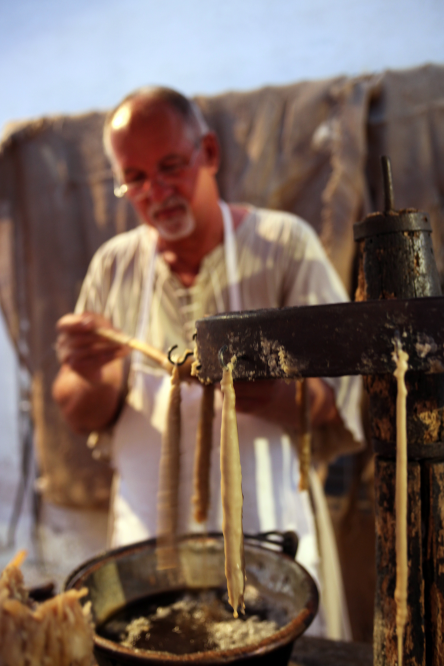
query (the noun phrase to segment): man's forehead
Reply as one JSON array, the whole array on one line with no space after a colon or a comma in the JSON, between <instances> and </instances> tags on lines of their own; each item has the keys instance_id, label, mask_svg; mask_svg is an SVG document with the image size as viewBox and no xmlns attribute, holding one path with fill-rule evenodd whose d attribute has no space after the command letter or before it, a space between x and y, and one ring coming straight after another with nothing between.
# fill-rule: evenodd
<instances>
[{"instance_id":1,"label":"man's forehead","mask_svg":"<svg viewBox=\"0 0 444 666\"><path fill-rule=\"evenodd\" d=\"M177 110L164 103L145 105L135 105L133 99L119 108L111 119L109 127L109 136L111 159L114 169L118 172L127 172L134 169L152 169L155 163L189 152L189 144L196 144L196 131Z\"/></svg>"},{"instance_id":2,"label":"man's forehead","mask_svg":"<svg viewBox=\"0 0 444 666\"><path fill-rule=\"evenodd\" d=\"M193 129L180 112L169 104L164 101L158 100L148 100L135 98L122 105L116 112L111 120L110 126L112 133L122 134L135 133L157 132L163 129L170 131L174 128L174 134L177 136L182 135L189 139L193 133Z\"/></svg>"},{"instance_id":3,"label":"man's forehead","mask_svg":"<svg viewBox=\"0 0 444 666\"><path fill-rule=\"evenodd\" d=\"M116 131L124 128L128 126L131 118L131 110L128 104L125 104L118 109L114 115L111 120L110 126L113 131Z\"/></svg>"}]
</instances>

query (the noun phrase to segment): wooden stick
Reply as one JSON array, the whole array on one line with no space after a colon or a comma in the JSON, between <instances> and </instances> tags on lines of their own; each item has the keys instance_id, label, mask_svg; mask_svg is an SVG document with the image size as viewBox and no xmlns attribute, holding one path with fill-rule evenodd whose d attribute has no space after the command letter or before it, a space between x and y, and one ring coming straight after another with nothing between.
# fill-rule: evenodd
<instances>
[{"instance_id":1,"label":"wooden stick","mask_svg":"<svg viewBox=\"0 0 444 666\"><path fill-rule=\"evenodd\" d=\"M113 342L127 346L142 353L150 359L162 367L168 374L172 374L173 366L169 361L166 354L146 343L113 329L99 327L95 329L95 333Z\"/></svg>"},{"instance_id":2,"label":"wooden stick","mask_svg":"<svg viewBox=\"0 0 444 666\"><path fill-rule=\"evenodd\" d=\"M16 554L13 559L9 562L7 566L12 567L20 568L20 567L26 558L27 556L27 551L23 549L16 553Z\"/></svg>"}]
</instances>

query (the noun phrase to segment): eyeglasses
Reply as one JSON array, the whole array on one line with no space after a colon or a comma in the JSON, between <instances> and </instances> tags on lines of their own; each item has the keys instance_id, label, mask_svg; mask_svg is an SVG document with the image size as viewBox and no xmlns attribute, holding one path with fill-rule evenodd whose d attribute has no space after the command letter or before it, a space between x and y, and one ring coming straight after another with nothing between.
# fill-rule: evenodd
<instances>
[{"instance_id":1,"label":"eyeglasses","mask_svg":"<svg viewBox=\"0 0 444 666\"><path fill-rule=\"evenodd\" d=\"M190 158L186 159L179 157L174 157L157 167L155 173L151 176L146 175L133 181L121 183L115 182L114 189L115 196L119 198L126 197L133 201L137 201L147 196L150 192L154 183L164 186L174 185L182 179L189 169L193 168L200 150L201 142L201 136L196 143Z\"/></svg>"}]
</instances>

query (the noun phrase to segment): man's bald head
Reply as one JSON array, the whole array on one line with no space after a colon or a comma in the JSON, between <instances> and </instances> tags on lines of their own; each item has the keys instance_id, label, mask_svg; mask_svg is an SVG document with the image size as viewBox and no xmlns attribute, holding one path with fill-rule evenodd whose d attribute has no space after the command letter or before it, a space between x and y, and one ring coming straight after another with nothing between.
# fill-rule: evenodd
<instances>
[{"instance_id":1,"label":"man's bald head","mask_svg":"<svg viewBox=\"0 0 444 666\"><path fill-rule=\"evenodd\" d=\"M107 114L104 125L103 140L105 152L112 162L114 157L110 139L110 133L128 127L135 122L143 120L156 105L165 105L177 113L184 121L192 136L197 139L209 131L208 126L199 108L194 102L175 90L165 87L143 87L134 91L127 96L113 109Z\"/></svg>"}]
</instances>

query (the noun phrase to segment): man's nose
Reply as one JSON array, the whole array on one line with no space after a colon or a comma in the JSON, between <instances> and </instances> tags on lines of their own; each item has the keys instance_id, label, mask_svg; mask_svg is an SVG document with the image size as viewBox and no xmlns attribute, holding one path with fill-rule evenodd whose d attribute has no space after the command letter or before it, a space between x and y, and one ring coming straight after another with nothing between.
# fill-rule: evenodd
<instances>
[{"instance_id":1,"label":"man's nose","mask_svg":"<svg viewBox=\"0 0 444 666\"><path fill-rule=\"evenodd\" d=\"M146 182L144 186L144 191L146 192L146 196L150 198L154 203L159 203L163 201L173 193L174 193L174 186L170 183L163 181L160 177L155 177Z\"/></svg>"}]
</instances>

